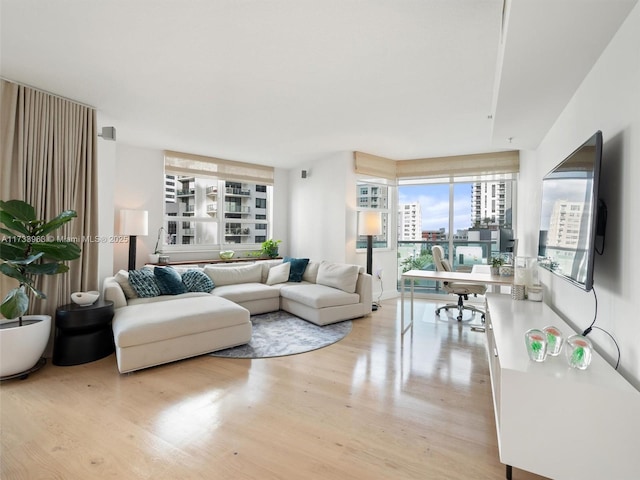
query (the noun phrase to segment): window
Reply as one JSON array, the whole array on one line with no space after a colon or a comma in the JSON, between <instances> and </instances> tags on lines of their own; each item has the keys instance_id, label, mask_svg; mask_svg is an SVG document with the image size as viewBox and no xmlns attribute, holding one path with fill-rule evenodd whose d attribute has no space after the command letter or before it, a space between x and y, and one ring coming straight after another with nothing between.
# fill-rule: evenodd
<instances>
[{"instance_id":1,"label":"window","mask_svg":"<svg viewBox=\"0 0 640 480\"><path fill-rule=\"evenodd\" d=\"M233 244L243 245L248 250L254 250L270 236L271 212L268 208L273 194L273 168L167 151L165 155L165 174L166 190L173 189L165 193L165 228L168 233L163 247L170 251L174 248L192 251L218 249L222 250Z\"/></svg>"},{"instance_id":2,"label":"window","mask_svg":"<svg viewBox=\"0 0 640 480\"><path fill-rule=\"evenodd\" d=\"M386 185L380 185L364 180L359 180L356 187L358 211L371 210L375 210L381 212L382 222L382 234L373 237L373 248L387 248L389 244L388 239L389 231L390 227L389 222L389 187ZM363 235L357 236L356 248L366 248L367 238Z\"/></svg>"},{"instance_id":3,"label":"window","mask_svg":"<svg viewBox=\"0 0 640 480\"><path fill-rule=\"evenodd\" d=\"M470 270L475 263L487 264L491 256L498 255L499 228L511 228L513 224L512 211L512 193L516 182L510 178L504 180L452 181L439 183L435 181L419 180L401 181L398 188L399 202L399 223L398 248L400 265L408 259L422 257L430 259L431 247L435 244L442 245L453 263L454 268ZM411 207L417 214L416 229L420 232L413 232L407 237L407 226L413 226L408 221L406 212ZM491 200L483 193L489 191L504 191L504 196Z\"/></svg>"}]
</instances>

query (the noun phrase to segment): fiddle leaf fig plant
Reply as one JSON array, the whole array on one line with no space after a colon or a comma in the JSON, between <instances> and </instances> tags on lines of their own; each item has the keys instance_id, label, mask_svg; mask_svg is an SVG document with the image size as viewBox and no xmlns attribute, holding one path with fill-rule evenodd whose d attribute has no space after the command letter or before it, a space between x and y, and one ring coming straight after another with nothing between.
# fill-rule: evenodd
<instances>
[{"instance_id":1,"label":"fiddle leaf fig plant","mask_svg":"<svg viewBox=\"0 0 640 480\"><path fill-rule=\"evenodd\" d=\"M81 249L76 243L58 239L50 234L77 216L74 210L65 210L53 219L49 221L37 219L34 207L21 200L0 201L0 233L2 237L0 244L0 273L18 281L18 286L7 293L0 306L0 312L8 319L18 318L22 327L22 317L29 308L29 293L33 293L36 298L45 299L46 295L36 287L36 281L39 275L54 275L67 272L69 268L64 262L80 258Z\"/></svg>"}]
</instances>

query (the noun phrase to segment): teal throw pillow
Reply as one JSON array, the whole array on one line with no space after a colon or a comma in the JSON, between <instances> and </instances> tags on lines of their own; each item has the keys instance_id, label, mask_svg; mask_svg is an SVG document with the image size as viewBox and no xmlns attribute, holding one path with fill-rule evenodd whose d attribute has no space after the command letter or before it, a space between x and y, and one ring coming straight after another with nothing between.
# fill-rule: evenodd
<instances>
[{"instance_id":1,"label":"teal throw pillow","mask_svg":"<svg viewBox=\"0 0 640 480\"><path fill-rule=\"evenodd\" d=\"M144 298L155 297L161 295L160 289L156 281L153 270L146 268L139 270L129 270L129 282L139 297Z\"/></svg>"},{"instance_id":2,"label":"teal throw pillow","mask_svg":"<svg viewBox=\"0 0 640 480\"><path fill-rule=\"evenodd\" d=\"M282 263L291 263L289 277L289 282L301 282L304 273L307 266L309 262L309 258L297 258L285 257Z\"/></svg>"},{"instance_id":3,"label":"teal throw pillow","mask_svg":"<svg viewBox=\"0 0 640 480\"><path fill-rule=\"evenodd\" d=\"M182 274L182 281L184 285L185 285L189 292L203 292L208 293L212 291L215 287L214 283L208 275L201 271L197 270L188 270Z\"/></svg>"},{"instance_id":4,"label":"teal throw pillow","mask_svg":"<svg viewBox=\"0 0 640 480\"><path fill-rule=\"evenodd\" d=\"M172 267L156 267L154 269L155 278L162 295L176 295L188 292L186 285L183 284L180 274Z\"/></svg>"}]
</instances>

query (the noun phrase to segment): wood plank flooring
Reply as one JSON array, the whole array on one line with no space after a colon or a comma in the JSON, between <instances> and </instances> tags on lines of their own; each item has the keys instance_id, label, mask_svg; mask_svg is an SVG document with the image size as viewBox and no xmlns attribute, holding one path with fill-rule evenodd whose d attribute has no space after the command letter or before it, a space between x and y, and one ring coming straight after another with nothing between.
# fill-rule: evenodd
<instances>
[{"instance_id":1,"label":"wood plank flooring","mask_svg":"<svg viewBox=\"0 0 640 480\"><path fill-rule=\"evenodd\" d=\"M123 375L117 372L115 356L73 367L57 367L50 363L27 379L4 382L0 387L0 477L4 480L31 479L264 479L505 479L505 467L499 461L484 333L474 332L442 314L439 320L434 315L435 304L417 300L415 329L401 341L399 303L391 299L370 316L353 322L353 331L340 342L314 352L272 359L244 360L204 356ZM530 480L543 478L514 468L513 480Z\"/></svg>"}]
</instances>

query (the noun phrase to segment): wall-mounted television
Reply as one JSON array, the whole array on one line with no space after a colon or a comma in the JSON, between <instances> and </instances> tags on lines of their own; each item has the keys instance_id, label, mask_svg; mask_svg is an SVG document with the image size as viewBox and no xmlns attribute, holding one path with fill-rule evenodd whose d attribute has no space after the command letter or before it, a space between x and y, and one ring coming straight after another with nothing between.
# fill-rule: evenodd
<instances>
[{"instance_id":1,"label":"wall-mounted television","mask_svg":"<svg viewBox=\"0 0 640 480\"><path fill-rule=\"evenodd\" d=\"M590 291L593 286L594 260L597 249L597 237L604 236L604 224L606 217L606 209L603 202L599 199L600 174L602 159L602 133L598 131L542 178L542 199L539 234L538 263L541 267L569 281L585 291Z\"/></svg>"}]
</instances>

